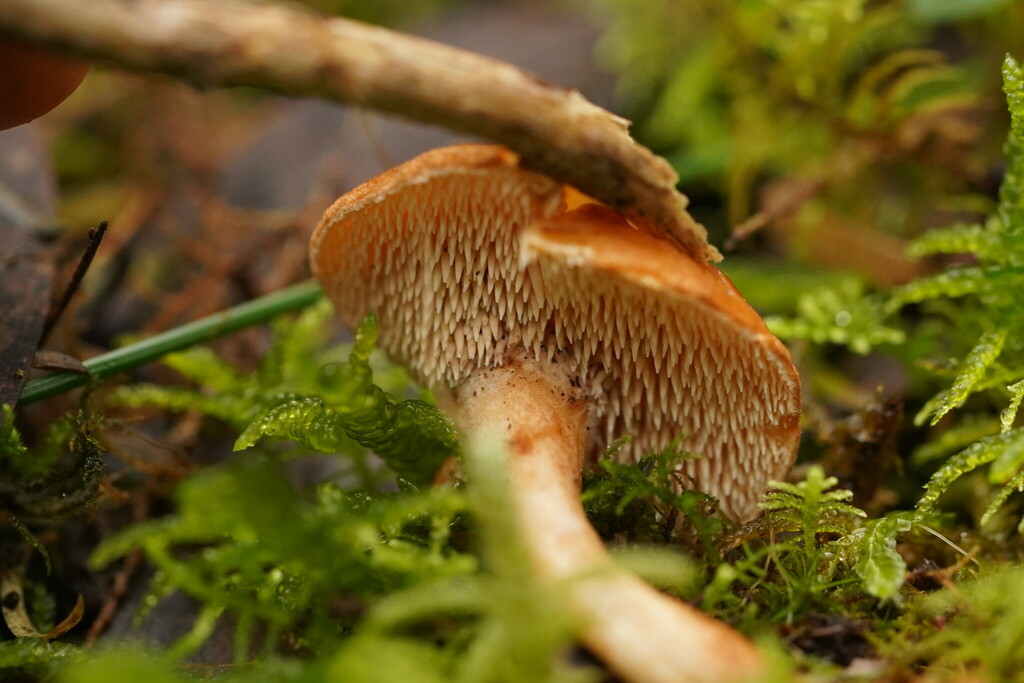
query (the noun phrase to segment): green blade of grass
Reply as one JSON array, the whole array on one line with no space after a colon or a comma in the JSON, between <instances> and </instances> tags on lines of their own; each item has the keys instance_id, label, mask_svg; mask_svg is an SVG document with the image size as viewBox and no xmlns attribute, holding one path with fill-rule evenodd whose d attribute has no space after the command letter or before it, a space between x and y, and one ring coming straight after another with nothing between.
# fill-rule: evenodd
<instances>
[{"instance_id":1,"label":"green blade of grass","mask_svg":"<svg viewBox=\"0 0 1024 683\"><path fill-rule=\"evenodd\" d=\"M317 282L307 281L250 301L87 360L83 364L90 373L60 372L26 382L17 406L23 406L83 385L90 379L106 377L154 360L168 353L181 350L268 320L280 314L305 307L317 301L323 294Z\"/></svg>"}]
</instances>

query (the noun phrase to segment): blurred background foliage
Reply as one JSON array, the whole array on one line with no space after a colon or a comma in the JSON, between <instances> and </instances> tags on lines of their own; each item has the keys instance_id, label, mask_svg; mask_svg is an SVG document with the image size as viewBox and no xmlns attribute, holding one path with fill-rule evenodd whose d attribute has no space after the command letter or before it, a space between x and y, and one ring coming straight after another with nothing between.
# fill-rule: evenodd
<instances>
[{"instance_id":1,"label":"blurred background foliage","mask_svg":"<svg viewBox=\"0 0 1024 683\"><path fill-rule=\"evenodd\" d=\"M820 232L857 233L859 228L895 235L913 235L945 218L942 213L977 210L998 179L999 150L1006 128L997 75L1004 54L1020 40L1024 7L1014 2L933 2L842 0L759 0L735 2L648 0L604 0L600 16L605 26L600 56L619 73L619 88L641 138L673 161L686 188L725 197L724 225L749 229L763 221L749 222L758 214L777 225L774 239L788 244L792 255L808 257L818 242L831 242L832 253L819 256L855 258ZM893 259L901 256L878 249L875 254ZM866 270L876 263L847 263Z\"/></svg>"},{"instance_id":2,"label":"blurred background foliage","mask_svg":"<svg viewBox=\"0 0 1024 683\"><path fill-rule=\"evenodd\" d=\"M553 4L521 0L303 0L310 8L413 31L525 64L634 120L634 135L676 166L693 212L727 253L723 268L792 349L806 387L805 434L798 467L767 499L764 517L740 527L718 516L708 496L671 490L674 465L688 453L656 452L635 467L608 461L587 479L587 511L624 564L767 642L783 681L796 670L906 680L931 665L934 678L1018 676L1023 628L1012 589L1024 551L1019 530L1024 443L1017 412L1023 394L1020 334L1021 199L1020 90L1007 86L1018 134L1004 150L1010 125L1000 72L1007 53L1024 57L1024 3L1012 0L565 0ZM327 391L321 363L344 361L352 347L326 343L339 333L323 307L265 330L253 329L132 374L128 387L100 387L18 412L18 429L4 431L0 503L9 522L0 541L23 545L27 536L49 553L24 565L23 583L40 626L58 620L80 592L87 598L84 623L63 640L115 648L91 653L72 645L2 637L0 673L24 680L173 680L214 673L238 680L594 680L601 675L584 655L558 656L578 626L559 615L557 596L532 582L502 507L502 488L483 470L479 491L418 489L345 433L336 435L337 457L316 456L304 446L265 439L252 451L226 458L239 434L262 412ZM325 104L293 101L248 89L199 93L174 81L97 68L76 95L37 127L61 188L58 216L69 271L85 229L106 218L112 229L79 299L49 345L83 358L129 337L163 330L306 277L305 242L326 203L364 178L450 137ZM401 370L372 355L372 377L351 391L421 399ZM280 429L307 442L309 422Z\"/></svg>"}]
</instances>

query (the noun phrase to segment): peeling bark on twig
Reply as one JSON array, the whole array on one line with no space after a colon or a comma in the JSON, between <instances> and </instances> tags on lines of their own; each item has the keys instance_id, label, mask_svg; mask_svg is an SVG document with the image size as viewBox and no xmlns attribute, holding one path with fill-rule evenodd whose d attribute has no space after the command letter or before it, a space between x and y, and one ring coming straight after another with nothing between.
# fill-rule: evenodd
<instances>
[{"instance_id":1,"label":"peeling bark on twig","mask_svg":"<svg viewBox=\"0 0 1024 683\"><path fill-rule=\"evenodd\" d=\"M554 85L504 62L407 35L338 18L324 18L295 7L228 0L5 0L0 3L0 31L90 59L106 60L122 67L177 75L200 86L253 85L297 95L323 96L390 112L502 143L520 155L526 164L570 184L629 215L647 230L671 238L702 260L720 260L719 252L707 243L705 230L686 213L687 199L674 188L678 177L668 163L629 137L626 121L588 102L578 92Z\"/></svg>"}]
</instances>

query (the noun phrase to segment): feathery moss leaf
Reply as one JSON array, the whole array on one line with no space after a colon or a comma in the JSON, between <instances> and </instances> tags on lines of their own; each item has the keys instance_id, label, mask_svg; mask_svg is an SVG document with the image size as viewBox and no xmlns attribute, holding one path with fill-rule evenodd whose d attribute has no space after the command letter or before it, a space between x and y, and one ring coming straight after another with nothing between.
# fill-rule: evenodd
<instances>
[{"instance_id":1,"label":"feathery moss leaf","mask_svg":"<svg viewBox=\"0 0 1024 683\"><path fill-rule=\"evenodd\" d=\"M1011 399L1009 405L1000 413L1000 419L1001 431L1010 431L1015 420L1021 403L1024 398L1024 380L1021 380L1011 385L1007 386L1007 390L1011 393Z\"/></svg>"},{"instance_id":2,"label":"feathery moss leaf","mask_svg":"<svg viewBox=\"0 0 1024 683\"><path fill-rule=\"evenodd\" d=\"M979 267L964 267L954 269L931 276L918 279L896 290L887 303L888 308L894 311L906 305L941 298L955 298L990 291L995 285L993 281L996 270Z\"/></svg>"},{"instance_id":3,"label":"feathery moss leaf","mask_svg":"<svg viewBox=\"0 0 1024 683\"><path fill-rule=\"evenodd\" d=\"M865 589L868 593L882 600L898 601L899 590L903 585L906 573L906 562L896 549L896 536L910 530L917 517L916 512L894 512L868 522L858 542L860 557L855 566L855 571L862 581Z\"/></svg>"},{"instance_id":4,"label":"feathery moss leaf","mask_svg":"<svg viewBox=\"0 0 1024 683\"><path fill-rule=\"evenodd\" d=\"M584 474L582 499L588 516L600 535L605 538L626 538L635 543L663 542L676 536L683 520L692 527L700 550L710 558L718 556L713 539L722 529L725 521L714 514L717 504L714 498L700 491L687 488L679 470L682 461L696 457L679 449L679 439L660 451L648 453L635 463L622 463L615 459L615 454L625 441L620 441L610 446L598 464L600 469Z\"/></svg>"},{"instance_id":5,"label":"feathery moss leaf","mask_svg":"<svg viewBox=\"0 0 1024 683\"><path fill-rule=\"evenodd\" d=\"M835 286L820 288L802 294L798 297L796 316L788 318L769 316L765 321L773 333L784 339L806 339L818 344L831 343L846 346L856 353L865 354L878 345L903 343L905 336L901 330L887 326L885 320L888 314L881 298L867 293L862 282L854 278L848 278Z\"/></svg>"},{"instance_id":6,"label":"feathery moss leaf","mask_svg":"<svg viewBox=\"0 0 1024 683\"><path fill-rule=\"evenodd\" d=\"M985 527L993 518L998 511L1013 493L1024 491L1024 468L1020 468L1019 457L1018 459L1017 468L1013 475L1000 489L986 508L979 522L980 526ZM1024 531L1024 517L1018 524L1018 531Z\"/></svg>"},{"instance_id":7,"label":"feathery moss leaf","mask_svg":"<svg viewBox=\"0 0 1024 683\"><path fill-rule=\"evenodd\" d=\"M166 363L197 383L199 388L137 384L119 388L112 397L119 403L131 406L153 406L174 411L196 410L221 420L241 431L235 450L253 446L262 436L285 437L315 451L346 454L360 459L369 448L386 461L395 473L419 483L427 482L446 457L457 453L457 436L449 420L433 405L421 400L397 401L376 380L373 357L378 333L376 319L372 314L359 326L346 363L320 363L335 358L338 352L322 350L332 309L330 303L323 299L293 318L273 322L274 340L255 373L240 373L205 348L168 355ZM383 384L404 393L409 385L405 375L386 371Z\"/></svg>"},{"instance_id":8,"label":"feathery moss leaf","mask_svg":"<svg viewBox=\"0 0 1024 683\"><path fill-rule=\"evenodd\" d=\"M804 481L795 483L768 481L769 489L758 506L767 511L768 523L778 524L782 530L801 531L804 551L809 558L814 555L816 547L815 536L819 533L841 533L849 530L849 526L843 522L852 518L867 517L865 512L847 503L854 496L850 490L830 490L838 484L836 477L826 477L823 468L815 464L808 469Z\"/></svg>"},{"instance_id":9,"label":"feathery moss leaf","mask_svg":"<svg viewBox=\"0 0 1024 683\"><path fill-rule=\"evenodd\" d=\"M921 238L914 248L920 253L963 251L974 254L981 266L955 269L911 283L894 294L889 305L896 308L906 303L971 294L980 295L970 315L985 331L967 354L951 387L929 400L914 419L919 425L930 416L933 425L977 391L1004 388L1009 394L1009 403L999 416L1000 433L984 436L949 458L931 478L917 506L922 513L931 510L938 499L959 476L989 463L989 481L1004 484L982 516L986 524L1024 480L1024 437L1020 428L1013 428L1024 393L1024 375L1020 370L1024 349L1020 342L1024 321L1020 315L1019 294L1024 283L1024 89L1024 72L1012 56L1006 55L1002 70L1004 90L1011 119L1011 129L1004 147L1007 169L1000 188L997 212L982 226L959 226Z\"/></svg>"},{"instance_id":10,"label":"feathery moss leaf","mask_svg":"<svg viewBox=\"0 0 1024 683\"><path fill-rule=\"evenodd\" d=\"M999 216L1011 234L1018 236L1024 232L1024 70L1013 56L1006 55L1003 66L1003 87L1011 119L1010 133L1004 148L1004 155L1007 161L1007 168L1000 189L999 200Z\"/></svg>"},{"instance_id":11,"label":"feathery moss leaf","mask_svg":"<svg viewBox=\"0 0 1024 683\"><path fill-rule=\"evenodd\" d=\"M366 598L445 577L468 575L477 569L475 559L452 549L450 542L454 522L466 509L465 496L451 489L432 489L424 493L378 494L350 494L333 484L320 485L311 501L294 489L283 472L280 461L254 454L199 473L178 486L178 511L170 517L138 524L102 543L93 555L92 566L99 568L139 546L167 587L183 591L206 605L230 612L246 630L261 625L278 630L303 624L310 647L335 640L338 620L328 614L329 596L351 595ZM182 655L206 639L205 627L200 623L180 646ZM203 546L202 553L179 553L177 548Z\"/></svg>"},{"instance_id":12,"label":"feathery moss leaf","mask_svg":"<svg viewBox=\"0 0 1024 683\"><path fill-rule=\"evenodd\" d=\"M989 463L1008 451L1014 453L1024 450L1024 429L1017 429L1003 432L980 439L967 448L951 457L932 476L927 484L923 495L917 504L917 509L923 513L930 512L939 498L955 480L964 474Z\"/></svg>"},{"instance_id":13,"label":"feathery moss leaf","mask_svg":"<svg viewBox=\"0 0 1024 683\"><path fill-rule=\"evenodd\" d=\"M444 460L458 453L458 439L453 424L437 407L420 400L397 401L373 383L373 372L369 362L378 334L376 318L370 314L359 326L348 364L326 366L322 372L325 398L315 397L297 398L274 407L251 422L236 441L235 450L250 448L263 436L286 437L319 452L333 452L342 448L349 438L377 453L397 473L419 483L428 482Z\"/></svg>"},{"instance_id":14,"label":"feathery moss leaf","mask_svg":"<svg viewBox=\"0 0 1024 683\"><path fill-rule=\"evenodd\" d=\"M950 411L958 407L973 393L985 374L1002 352L1008 333L1006 329L997 329L984 332L963 362L959 372L952 386L929 401L914 418L915 424L920 425L931 416L931 425L935 424Z\"/></svg>"},{"instance_id":15,"label":"feathery moss leaf","mask_svg":"<svg viewBox=\"0 0 1024 683\"><path fill-rule=\"evenodd\" d=\"M970 224L958 224L944 228L934 229L915 239L908 248L907 255L916 258L939 254L955 254L970 253L987 262L1000 262L1007 254L1001 235L1001 225L997 222L989 221L986 225Z\"/></svg>"},{"instance_id":16,"label":"feathery moss leaf","mask_svg":"<svg viewBox=\"0 0 1024 683\"><path fill-rule=\"evenodd\" d=\"M234 445L234 451L242 450L252 447L264 436L271 436L294 440L313 450L326 453L335 452L340 449L347 435L342 418L324 404L323 399L316 397L308 397L289 401L270 410L251 422L237 439Z\"/></svg>"}]
</instances>

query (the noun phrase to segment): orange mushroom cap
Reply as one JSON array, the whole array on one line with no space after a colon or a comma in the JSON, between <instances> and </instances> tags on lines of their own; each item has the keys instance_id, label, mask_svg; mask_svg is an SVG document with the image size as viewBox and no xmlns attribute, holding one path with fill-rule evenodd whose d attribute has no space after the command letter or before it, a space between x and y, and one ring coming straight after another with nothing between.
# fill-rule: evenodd
<instances>
[{"instance_id":1,"label":"orange mushroom cap","mask_svg":"<svg viewBox=\"0 0 1024 683\"><path fill-rule=\"evenodd\" d=\"M14 127L28 122L50 111L66 99L80 85L88 70L88 65L46 51L29 45L7 39L0 39L0 130Z\"/></svg>"},{"instance_id":2,"label":"orange mushroom cap","mask_svg":"<svg viewBox=\"0 0 1024 683\"><path fill-rule=\"evenodd\" d=\"M566 210L566 188L544 175L520 167L517 156L496 145L465 145L431 151L366 183L339 199L324 216L311 241L312 267L344 320L353 327L370 310L381 320L380 346L424 383L439 392L457 387L479 368L503 366L510 354L522 353L536 360L561 363L591 402L590 457L597 457L617 436L634 436L618 457L632 460L683 435L682 447L702 457L684 463L684 471L696 487L718 497L723 511L742 520L753 516L768 480L781 477L792 463L799 437L800 381L788 353L725 276L711 265L700 263L674 245L638 230L614 211L593 203Z\"/></svg>"}]
</instances>

